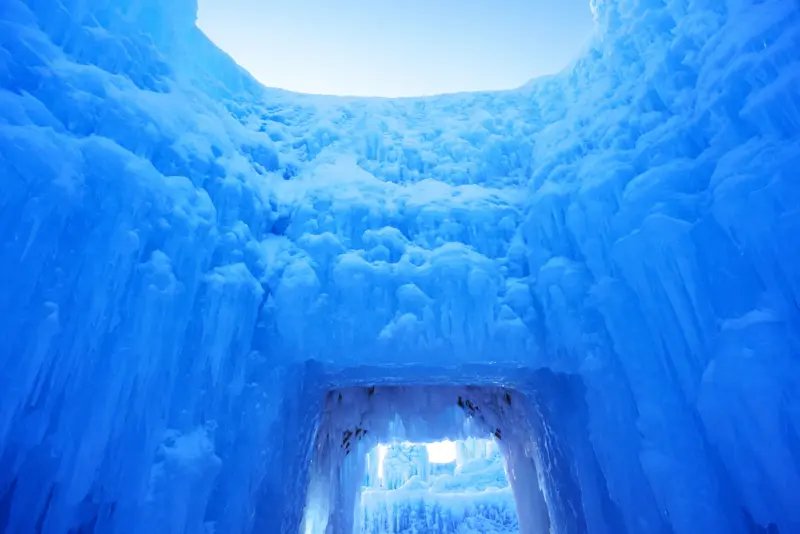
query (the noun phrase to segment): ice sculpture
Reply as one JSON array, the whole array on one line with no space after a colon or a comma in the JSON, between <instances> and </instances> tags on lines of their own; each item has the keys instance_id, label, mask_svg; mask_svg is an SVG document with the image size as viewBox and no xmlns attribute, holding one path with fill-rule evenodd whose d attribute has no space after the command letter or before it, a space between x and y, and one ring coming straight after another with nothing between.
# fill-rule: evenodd
<instances>
[{"instance_id":1,"label":"ice sculpture","mask_svg":"<svg viewBox=\"0 0 800 534\"><path fill-rule=\"evenodd\" d=\"M800 186L800 8L795 0L593 0L597 34L585 53L563 72L512 91L394 100L315 98L261 87L194 27L196 5L190 0L2 0L0 4L0 486L0 531L11 533L296 533L352 524L356 490L366 470L362 453L346 455L323 434L335 391L350 392L337 413L360 414L375 387L478 388L507 434L523 428L506 446L516 501L541 503L544 513L518 517L522 533L544 523L554 533L790 534L800 531ZM407 433L446 428L457 398L436 396L439 411L423 425L399 402L388 403L403 412ZM505 390L524 422L502 415ZM386 429L386 420L375 418L367 429ZM341 517L325 506L345 503Z\"/></svg>"}]
</instances>

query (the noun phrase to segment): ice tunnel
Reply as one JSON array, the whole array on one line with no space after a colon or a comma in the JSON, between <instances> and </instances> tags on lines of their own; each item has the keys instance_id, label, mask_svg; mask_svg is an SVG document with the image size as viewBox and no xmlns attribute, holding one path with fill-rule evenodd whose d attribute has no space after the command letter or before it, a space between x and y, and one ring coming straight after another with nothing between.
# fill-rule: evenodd
<instances>
[{"instance_id":1,"label":"ice tunnel","mask_svg":"<svg viewBox=\"0 0 800 534\"><path fill-rule=\"evenodd\" d=\"M365 451L398 420L410 439L456 438L498 429L523 534L795 534L800 532L800 44L800 4L795 0L593 0L596 32L586 52L561 73L509 91L395 100L316 97L263 88L196 29L194 0L0 0L0 532L15 534L351 534ZM340 443L351 427L362 429L350 453Z\"/></svg>"},{"instance_id":2,"label":"ice tunnel","mask_svg":"<svg viewBox=\"0 0 800 534\"><path fill-rule=\"evenodd\" d=\"M378 534L390 531L478 532L502 534L518 534L519 520L503 457L499 449L502 437L488 436L424 442L401 441L396 439L381 444L366 454L367 473L365 477L359 502L356 506L356 520L361 522L360 532L367 534Z\"/></svg>"}]
</instances>

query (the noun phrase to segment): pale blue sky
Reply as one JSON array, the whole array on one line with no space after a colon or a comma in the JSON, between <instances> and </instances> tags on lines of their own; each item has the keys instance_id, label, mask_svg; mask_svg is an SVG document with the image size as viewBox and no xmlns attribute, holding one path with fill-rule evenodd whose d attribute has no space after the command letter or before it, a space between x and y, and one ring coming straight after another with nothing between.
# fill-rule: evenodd
<instances>
[{"instance_id":1,"label":"pale blue sky","mask_svg":"<svg viewBox=\"0 0 800 534\"><path fill-rule=\"evenodd\" d=\"M534 77L557 72L577 56L591 33L593 24L587 0L199 0L198 26L214 41L265 85L306 93L369 96L416 96L453 92L514 88Z\"/></svg>"}]
</instances>

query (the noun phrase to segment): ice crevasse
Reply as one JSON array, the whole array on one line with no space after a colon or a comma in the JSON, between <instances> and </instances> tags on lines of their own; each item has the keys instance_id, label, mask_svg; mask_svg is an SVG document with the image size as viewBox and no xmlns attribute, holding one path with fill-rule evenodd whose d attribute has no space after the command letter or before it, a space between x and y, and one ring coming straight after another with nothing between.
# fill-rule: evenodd
<instances>
[{"instance_id":1,"label":"ice crevasse","mask_svg":"<svg viewBox=\"0 0 800 534\"><path fill-rule=\"evenodd\" d=\"M524 398L536 430L532 448L551 533L738 534L800 532L800 54L800 4L795 0L593 0L596 34L584 53L562 72L511 91L393 100L306 96L262 87L196 29L193 0L3 0L0 4L0 500L0 531L11 533L299 533L328 392L343 388L424 384L507 387Z\"/></svg>"}]
</instances>

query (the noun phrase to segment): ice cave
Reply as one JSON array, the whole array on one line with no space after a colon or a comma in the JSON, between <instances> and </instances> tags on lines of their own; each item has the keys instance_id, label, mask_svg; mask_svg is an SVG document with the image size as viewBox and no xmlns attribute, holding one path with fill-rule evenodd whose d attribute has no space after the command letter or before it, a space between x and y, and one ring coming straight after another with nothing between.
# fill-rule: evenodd
<instances>
[{"instance_id":1,"label":"ice cave","mask_svg":"<svg viewBox=\"0 0 800 534\"><path fill-rule=\"evenodd\" d=\"M797 0L592 0L595 29L590 45L563 71L512 90L399 99L321 97L264 88L196 27L197 0L0 0L0 508L0 532L14 534L377 534L417 531L412 514L431 516L425 533L510 532L525 534L798 534L800 527L800 5ZM412 443L459 442L464 457L447 477L429 466ZM391 445L414 471L395 470L392 488L375 487L375 451ZM464 476L481 486L478 505L451 495ZM497 450L476 452L475 440L489 440Z\"/></svg>"}]
</instances>

